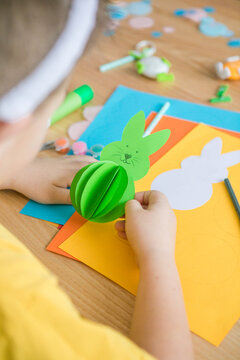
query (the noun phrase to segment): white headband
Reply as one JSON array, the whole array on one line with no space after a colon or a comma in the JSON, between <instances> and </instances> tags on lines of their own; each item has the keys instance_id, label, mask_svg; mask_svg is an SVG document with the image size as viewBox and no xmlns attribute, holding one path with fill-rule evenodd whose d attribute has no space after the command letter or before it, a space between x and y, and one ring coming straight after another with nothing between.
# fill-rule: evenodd
<instances>
[{"instance_id":1,"label":"white headband","mask_svg":"<svg viewBox=\"0 0 240 360\"><path fill-rule=\"evenodd\" d=\"M7 93L0 98L0 120L11 123L13 123L26 116L32 113L44 100L67 76L82 53L84 49L91 32L94 29L98 0L73 0L73 2L65 28L53 47L40 64L35 68L33 72Z\"/></svg>"}]
</instances>

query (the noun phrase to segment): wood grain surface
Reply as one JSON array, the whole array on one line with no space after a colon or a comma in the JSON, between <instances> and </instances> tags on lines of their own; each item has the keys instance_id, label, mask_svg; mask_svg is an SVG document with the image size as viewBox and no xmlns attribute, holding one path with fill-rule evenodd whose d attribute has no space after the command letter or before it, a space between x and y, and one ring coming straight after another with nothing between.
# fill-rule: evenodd
<instances>
[{"instance_id":1,"label":"wood grain surface","mask_svg":"<svg viewBox=\"0 0 240 360\"><path fill-rule=\"evenodd\" d=\"M140 90L171 97L195 102L208 105L208 99L214 96L217 89L223 82L217 78L213 70L213 65L218 61L230 56L239 54L239 50L226 46L227 39L222 37L216 38L209 38L199 32L196 24L186 19L174 16L173 11L178 8L213 6L217 11L212 15L215 19L228 25L239 38L240 12L240 1L234 0L214 0L210 1L200 0L166 1L154 0L153 5L154 11L150 16L156 21L153 29L138 30L132 29L128 23L128 19L123 20L114 37L104 37L100 28L73 72L69 90L74 89L84 83L91 85L96 93L91 105L102 105L117 86L121 84ZM45 247L56 232L56 228L45 222L18 214L28 200L20 195L10 191L1 191L0 196L0 222L19 238L58 278L61 286L67 292L82 315L93 320L106 324L126 334L128 333L134 302L134 297L126 291L88 267L80 263L46 251ZM99 65L127 55L129 50L133 48L137 42L143 39L152 40L157 44L157 54L168 58L173 65L172 70L177 78L173 84L161 84L138 75L133 64L126 65L103 74L98 71ZM240 321L238 321L219 347L214 347L196 335L192 335L195 349L196 360L240 360ZM46 140L55 139L61 135L66 135L67 128L73 122L83 118L81 109L49 129ZM230 103L214 105L219 108L240 111L239 80L231 83L228 93L234 100ZM155 30L162 31L163 26L174 26L175 32L171 34L165 34L156 40L151 37L151 31ZM43 156L56 156L48 152Z\"/></svg>"}]
</instances>

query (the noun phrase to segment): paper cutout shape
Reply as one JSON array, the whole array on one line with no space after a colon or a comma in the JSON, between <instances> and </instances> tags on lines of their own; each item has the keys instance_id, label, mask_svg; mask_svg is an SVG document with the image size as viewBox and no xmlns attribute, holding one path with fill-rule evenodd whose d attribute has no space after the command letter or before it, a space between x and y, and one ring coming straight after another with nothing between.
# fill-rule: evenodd
<instances>
[{"instance_id":1,"label":"paper cutout shape","mask_svg":"<svg viewBox=\"0 0 240 360\"><path fill-rule=\"evenodd\" d=\"M210 17L206 17L202 19L200 24L199 27L200 32L201 32L205 35L211 37L216 37L221 36L226 37L230 37L234 35L234 32L229 29L225 24L221 23L218 22L214 19Z\"/></svg>"},{"instance_id":2,"label":"paper cutout shape","mask_svg":"<svg viewBox=\"0 0 240 360\"><path fill-rule=\"evenodd\" d=\"M175 169L162 173L154 179L151 186L151 190L157 190L163 192L167 197L173 209L182 210L191 210L203 205L211 198L213 191L212 184L223 181L228 175L227 168L240 162L240 151L229 152L225 154L221 154L222 144L221 138L217 137L212 140L204 146L200 156L192 156L185 159L181 162L181 169Z\"/></svg>"},{"instance_id":3,"label":"paper cutout shape","mask_svg":"<svg viewBox=\"0 0 240 360\"><path fill-rule=\"evenodd\" d=\"M239 280L240 274L240 238L239 220L230 198L223 183L213 183L214 192L211 198L204 206L188 211L175 211L178 223L176 247L176 260L183 288L184 298L191 330L208 341L215 345L219 345L227 333L238 319L240 314L240 284ZM133 294L137 293L138 277L138 268L128 242L118 238L112 223L102 224L87 222L70 237L60 245L60 249L65 251L122 286ZM200 155L205 144L216 137L221 137L223 144L223 153L231 152L239 149L239 139L233 137L206 126L200 125L195 128L180 142L151 167L147 175L136 183L136 191L149 190L154 179L161 173L178 167L183 159L188 157L192 154ZM240 197L239 179L240 173L240 165L238 164L229 168L229 176L233 187L236 191L236 196ZM58 232L60 234L67 226Z\"/></svg>"},{"instance_id":4,"label":"paper cutout shape","mask_svg":"<svg viewBox=\"0 0 240 360\"><path fill-rule=\"evenodd\" d=\"M150 163L149 156L161 148L166 142L170 135L170 130L166 129L149 135L150 136L143 137L145 126L145 116L143 111L140 111L130 119L123 131L122 137L121 141L114 142L107 145L101 153L100 162L91 164L86 166L79 171L74 178L71 187L70 194L73 206L80 215L86 219L96 222L109 222L121 217L124 213L125 204L128 200L133 199L135 194L134 181L139 179L146 175L150 167Z\"/></svg>"},{"instance_id":5,"label":"paper cutout shape","mask_svg":"<svg viewBox=\"0 0 240 360\"><path fill-rule=\"evenodd\" d=\"M227 129L232 131L239 132L240 130L239 113L231 111L219 109L211 106L206 106L184 101L139 91L120 85L113 93L97 116L84 133L79 140L86 142L89 148L93 145L100 143L105 146L112 141L120 140L123 129L127 122L127 120L141 108L147 115L152 111L159 111L165 102L168 101L172 104L168 111L169 116L177 117L181 114L181 119L192 121L196 123L203 123L223 129ZM60 224L65 224L74 212L74 208L69 205L49 205L41 204L29 201L25 207L21 210L21 214L30 216L45 220L48 220ZM117 113L117 120L113 115Z\"/></svg>"}]
</instances>

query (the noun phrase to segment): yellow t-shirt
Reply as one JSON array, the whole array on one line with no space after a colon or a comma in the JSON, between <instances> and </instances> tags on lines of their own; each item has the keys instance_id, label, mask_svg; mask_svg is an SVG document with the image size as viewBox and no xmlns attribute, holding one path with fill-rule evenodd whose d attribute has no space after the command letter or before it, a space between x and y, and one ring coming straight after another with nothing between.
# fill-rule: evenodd
<instances>
[{"instance_id":1,"label":"yellow t-shirt","mask_svg":"<svg viewBox=\"0 0 240 360\"><path fill-rule=\"evenodd\" d=\"M105 326L91 322L80 317L70 300L58 286L56 279L16 238L0 225L0 360L62 360L92 359L103 360L113 359L126 360L144 359L149 360L153 358L119 333Z\"/></svg>"}]
</instances>

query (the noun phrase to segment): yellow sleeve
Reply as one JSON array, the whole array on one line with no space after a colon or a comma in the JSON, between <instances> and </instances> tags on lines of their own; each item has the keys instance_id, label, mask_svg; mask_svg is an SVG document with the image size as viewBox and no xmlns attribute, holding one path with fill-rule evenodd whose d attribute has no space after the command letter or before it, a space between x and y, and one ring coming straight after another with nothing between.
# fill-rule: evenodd
<instances>
[{"instance_id":1,"label":"yellow sleeve","mask_svg":"<svg viewBox=\"0 0 240 360\"><path fill-rule=\"evenodd\" d=\"M12 235L0 225L0 360L10 359L15 360L77 360L81 359L91 360L95 359L100 360L127 360L144 359L149 360L154 359L125 337L110 328L81 318L69 299L58 286L56 278Z\"/></svg>"}]
</instances>

